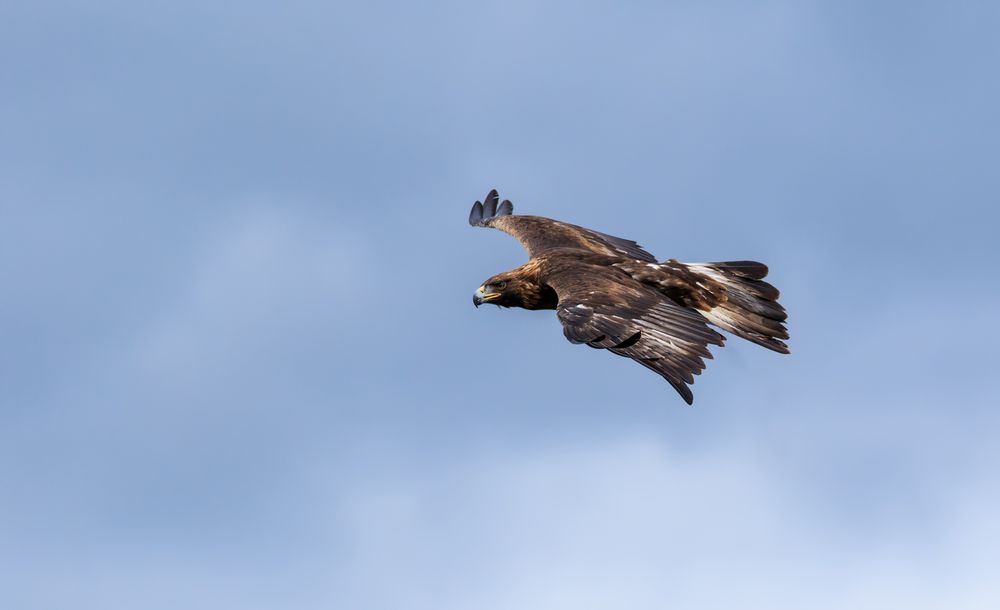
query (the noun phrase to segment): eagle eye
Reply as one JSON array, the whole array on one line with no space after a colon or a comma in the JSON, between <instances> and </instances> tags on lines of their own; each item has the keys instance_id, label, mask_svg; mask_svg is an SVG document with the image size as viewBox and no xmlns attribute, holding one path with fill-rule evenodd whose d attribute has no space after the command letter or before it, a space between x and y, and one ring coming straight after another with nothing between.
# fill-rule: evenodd
<instances>
[{"instance_id":1,"label":"eagle eye","mask_svg":"<svg viewBox=\"0 0 1000 610\"><path fill-rule=\"evenodd\" d=\"M506 286L507 282L505 281L498 281L491 284L492 289L493 287L496 291L500 291L503 290Z\"/></svg>"}]
</instances>

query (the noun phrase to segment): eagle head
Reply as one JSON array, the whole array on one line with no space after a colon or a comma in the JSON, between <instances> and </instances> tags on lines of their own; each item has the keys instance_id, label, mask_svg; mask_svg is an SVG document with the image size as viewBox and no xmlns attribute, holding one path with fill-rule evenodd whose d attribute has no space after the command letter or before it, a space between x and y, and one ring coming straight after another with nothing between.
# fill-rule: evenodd
<instances>
[{"instance_id":1,"label":"eagle head","mask_svg":"<svg viewBox=\"0 0 1000 610\"><path fill-rule=\"evenodd\" d=\"M512 284L512 278L507 277L507 274L502 274L492 277L482 284L473 295L473 303L477 308L484 303L491 303L501 306L509 307L517 304L513 302L517 292Z\"/></svg>"},{"instance_id":2,"label":"eagle head","mask_svg":"<svg viewBox=\"0 0 1000 610\"><path fill-rule=\"evenodd\" d=\"M536 273L530 273L531 269L526 269L526 265L517 269L499 274L492 277L482 284L473 295L473 302L476 307L484 303L490 303L505 307L519 307L527 309L555 309L558 301L556 294L553 290L540 281Z\"/></svg>"}]
</instances>

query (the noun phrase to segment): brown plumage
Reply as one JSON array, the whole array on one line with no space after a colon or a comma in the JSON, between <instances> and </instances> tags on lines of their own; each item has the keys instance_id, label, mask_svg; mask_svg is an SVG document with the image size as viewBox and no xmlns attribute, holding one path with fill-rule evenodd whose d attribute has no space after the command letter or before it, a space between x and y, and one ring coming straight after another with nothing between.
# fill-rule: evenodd
<instances>
[{"instance_id":1,"label":"brown plumage","mask_svg":"<svg viewBox=\"0 0 1000 610\"><path fill-rule=\"evenodd\" d=\"M495 228L514 236L527 250L531 260L517 268L497 275L484 282L474 296L476 306L486 302L507 307L556 310L567 339L624 356L663 376L690 405L694 398L689 386L705 367L704 359L712 357L707 345L723 346L724 337L710 328L710 324L780 353L788 353L785 309L777 302L779 291L763 280L769 269L759 262L682 263L672 259L660 263L634 241L622 239L578 226L541 217L513 215L513 205L492 190L483 202L476 201L470 213L470 225Z\"/></svg>"}]
</instances>

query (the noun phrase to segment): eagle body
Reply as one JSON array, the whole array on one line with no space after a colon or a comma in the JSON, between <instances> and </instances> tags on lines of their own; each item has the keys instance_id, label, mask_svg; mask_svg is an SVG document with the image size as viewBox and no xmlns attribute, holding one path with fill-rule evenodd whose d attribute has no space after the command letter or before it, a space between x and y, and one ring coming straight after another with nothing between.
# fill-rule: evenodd
<instances>
[{"instance_id":1,"label":"eagle body","mask_svg":"<svg viewBox=\"0 0 1000 610\"><path fill-rule=\"evenodd\" d=\"M498 191L492 190L483 202L476 201L470 213L469 224L500 229L518 239L529 253L530 260L520 267L495 275L482 284L474 296L476 306L485 303L536 310L555 309L567 340L627 357L662 376L691 405L694 398L689 386L705 367L704 360L713 358L707 345L723 346L724 337L709 326L720 328L779 353L788 353L785 309L777 302L779 291L763 279L769 271L764 264L752 261L684 264L673 259L660 262L635 242L543 217L514 215L511 201L499 202Z\"/></svg>"}]
</instances>

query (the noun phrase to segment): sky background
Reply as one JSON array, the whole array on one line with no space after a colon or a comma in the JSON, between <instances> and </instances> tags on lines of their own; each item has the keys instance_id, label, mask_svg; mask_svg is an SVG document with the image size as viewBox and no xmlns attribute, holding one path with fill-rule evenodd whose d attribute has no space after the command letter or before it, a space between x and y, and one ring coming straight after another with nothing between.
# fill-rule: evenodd
<instances>
[{"instance_id":1,"label":"sky background","mask_svg":"<svg viewBox=\"0 0 1000 610\"><path fill-rule=\"evenodd\" d=\"M1000 182L1000 6L995 2L513 2L491 3L27 2L0 4L0 606L12 609L219 609L554 610L700 608L997 608L1000 534L997 235ZM694 386L696 405L689 409L665 382L632 362L567 343L553 313L471 307L471 294L485 278L525 262L521 246L504 234L467 227L468 207L494 186L522 213L550 216L637 240L664 260L764 260L790 314L791 357L731 339Z\"/></svg>"}]
</instances>

